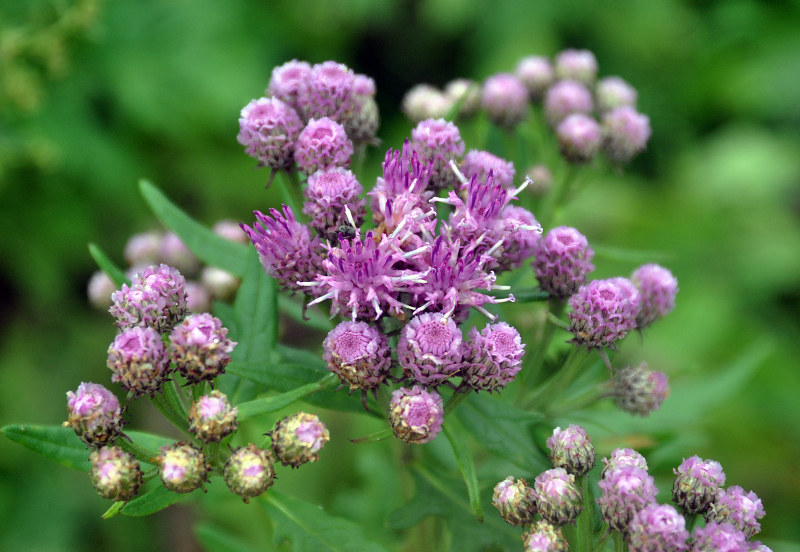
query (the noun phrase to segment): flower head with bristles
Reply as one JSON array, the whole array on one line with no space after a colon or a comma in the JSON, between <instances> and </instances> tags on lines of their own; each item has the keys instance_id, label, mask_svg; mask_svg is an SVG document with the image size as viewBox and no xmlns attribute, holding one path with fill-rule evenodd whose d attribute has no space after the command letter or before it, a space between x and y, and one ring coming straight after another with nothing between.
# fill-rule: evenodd
<instances>
[{"instance_id":1,"label":"flower head with bristles","mask_svg":"<svg viewBox=\"0 0 800 552\"><path fill-rule=\"evenodd\" d=\"M172 358L177 368L190 385L202 381L211 381L219 375L224 373L225 367L232 360L230 355L237 344L227 337L228 329L222 326L222 322L209 313L201 313L187 316L182 323L176 326L171 333L169 350Z\"/></svg>"},{"instance_id":2,"label":"flower head with bristles","mask_svg":"<svg viewBox=\"0 0 800 552\"><path fill-rule=\"evenodd\" d=\"M114 441L120 434L123 423L120 404L116 396L103 385L89 382L82 382L75 392L67 391L67 404L69 416L64 425L72 427L80 439L90 446L101 446Z\"/></svg>"},{"instance_id":3,"label":"flower head with bristles","mask_svg":"<svg viewBox=\"0 0 800 552\"><path fill-rule=\"evenodd\" d=\"M524 479L519 479L509 476L504 480L495 485L492 499L492 503L498 510L505 521L511 525L516 526L523 526L530 523L534 514L534 506L530 496L530 489L527 483Z\"/></svg>"},{"instance_id":4,"label":"flower head with bristles","mask_svg":"<svg viewBox=\"0 0 800 552\"><path fill-rule=\"evenodd\" d=\"M348 135L355 143L366 143L375 142L375 137L380 121L378 108L375 98L376 88L374 80L366 75L356 74L354 84L354 109L352 117L346 120L344 125Z\"/></svg>"},{"instance_id":5,"label":"flower head with bristles","mask_svg":"<svg viewBox=\"0 0 800 552\"><path fill-rule=\"evenodd\" d=\"M587 275L595 268L591 261L594 256L594 252L585 236L575 229L570 227L562 226L551 229L538 243L535 252L536 259L533 264L534 269L541 288L556 297L565 298L575 293L586 281Z\"/></svg>"},{"instance_id":6,"label":"flower head with bristles","mask_svg":"<svg viewBox=\"0 0 800 552\"><path fill-rule=\"evenodd\" d=\"M761 530L759 521L765 514L761 499L752 491L746 493L741 486L732 486L724 490L719 488L715 499L706 514L707 520L711 521L731 523L736 528L744 533L746 537L750 538Z\"/></svg>"},{"instance_id":7,"label":"flower head with bristles","mask_svg":"<svg viewBox=\"0 0 800 552\"><path fill-rule=\"evenodd\" d=\"M668 378L664 373L649 370L647 364L643 362L637 366L629 366L616 371L613 378L612 385L615 402L621 410L634 414L645 416L658 409L669 394Z\"/></svg>"},{"instance_id":8,"label":"flower head with bristles","mask_svg":"<svg viewBox=\"0 0 800 552\"><path fill-rule=\"evenodd\" d=\"M745 534L730 523L719 523L711 521L707 523L705 527L696 527L692 534L691 544L691 552L747 552L748 548Z\"/></svg>"},{"instance_id":9,"label":"flower head with bristles","mask_svg":"<svg viewBox=\"0 0 800 552\"><path fill-rule=\"evenodd\" d=\"M364 391L377 389L387 378L391 364L391 353L386 336L375 328L364 322L346 321L339 324L328 334L323 343L323 358L329 369L346 385L352 390L359 389Z\"/></svg>"},{"instance_id":10,"label":"flower head with bristles","mask_svg":"<svg viewBox=\"0 0 800 552\"><path fill-rule=\"evenodd\" d=\"M673 484L672 494L674 502L689 514L705 513L716 498L718 490L725 482L726 476L720 463L712 460L705 460L695 455L683 461L678 468L674 470L676 477Z\"/></svg>"},{"instance_id":11,"label":"flower head with bristles","mask_svg":"<svg viewBox=\"0 0 800 552\"><path fill-rule=\"evenodd\" d=\"M226 395L216 389L197 399L192 405L189 412L189 431L203 442L216 442L231 434L237 427L238 408L232 406Z\"/></svg>"},{"instance_id":12,"label":"flower head with bristles","mask_svg":"<svg viewBox=\"0 0 800 552\"><path fill-rule=\"evenodd\" d=\"M351 171L341 168L335 168L316 172L308 178L308 184L304 193L307 200L303 207L303 213L307 215L312 219L310 224L321 236L335 237L339 227L350 223L346 215L345 207L350 211L355 227L360 227L365 214L365 201L359 197L363 190L361 185Z\"/></svg>"},{"instance_id":13,"label":"flower head with bristles","mask_svg":"<svg viewBox=\"0 0 800 552\"><path fill-rule=\"evenodd\" d=\"M461 167L462 172L467 179L471 179L474 175L478 181L485 181L490 171L494 174L494 182L508 188L513 188L513 181L516 173L513 163L497 156L487 151L479 150L470 150L464 157Z\"/></svg>"},{"instance_id":14,"label":"flower head with bristles","mask_svg":"<svg viewBox=\"0 0 800 552\"><path fill-rule=\"evenodd\" d=\"M540 520L530 526L529 531L523 535L523 539L525 548L524 552L567 552L569 548L569 544L560 527L556 526L545 520Z\"/></svg>"},{"instance_id":15,"label":"flower head with bristles","mask_svg":"<svg viewBox=\"0 0 800 552\"><path fill-rule=\"evenodd\" d=\"M640 292L641 302L637 317L637 327L642 328L665 316L674 309L676 295L678 291L678 282L669 270L656 264L646 264L636 269L632 275L631 280Z\"/></svg>"},{"instance_id":16,"label":"flower head with bristles","mask_svg":"<svg viewBox=\"0 0 800 552\"><path fill-rule=\"evenodd\" d=\"M403 329L397 347L398 360L406 376L421 384L428 386L441 384L450 377L456 374L461 367L462 355L462 333L453 320L440 313L422 313L409 321Z\"/></svg>"},{"instance_id":17,"label":"flower head with bristles","mask_svg":"<svg viewBox=\"0 0 800 552\"><path fill-rule=\"evenodd\" d=\"M404 388L397 389L393 392L389 407L389 422L395 436L405 442L415 444L423 444L433 440L441 430L444 416L443 402L440 395L434 391L428 391L416 384L412 389Z\"/></svg>"},{"instance_id":18,"label":"flower head with bristles","mask_svg":"<svg viewBox=\"0 0 800 552\"><path fill-rule=\"evenodd\" d=\"M126 284L112 294L113 305L108 310L116 319L115 323L118 328L122 329L138 326L150 327L160 332L167 332L186 315L186 304L185 278L174 268L163 264L148 267L141 273L134 276L130 286Z\"/></svg>"},{"instance_id":19,"label":"flower head with bristles","mask_svg":"<svg viewBox=\"0 0 800 552\"><path fill-rule=\"evenodd\" d=\"M607 473L621 467L630 466L636 467L648 471L648 466L646 460L642 455L633 449L626 448L618 449L613 449L609 458L602 458L603 467L600 476L605 477Z\"/></svg>"},{"instance_id":20,"label":"flower head with bristles","mask_svg":"<svg viewBox=\"0 0 800 552\"><path fill-rule=\"evenodd\" d=\"M412 145L423 163L432 162L432 173L429 185L436 190L452 188L456 182L456 178L449 166L450 161L460 158L464 153L465 146L458 129L453 123L442 119L428 119L419 123L412 131Z\"/></svg>"},{"instance_id":21,"label":"flower head with bristles","mask_svg":"<svg viewBox=\"0 0 800 552\"><path fill-rule=\"evenodd\" d=\"M177 442L161 449L161 454L154 460L158 466L160 479L165 488L171 491L182 494L191 492L202 487L203 483L207 482L210 465L206 462L204 454L200 450L185 442Z\"/></svg>"},{"instance_id":22,"label":"flower head with bristles","mask_svg":"<svg viewBox=\"0 0 800 552\"><path fill-rule=\"evenodd\" d=\"M492 391L501 389L511 382L522 367L522 358L525 346L522 342L519 332L511 326L504 322L489 324L479 333L476 327L469 332L470 343L465 346L463 362L462 376L466 385L473 389Z\"/></svg>"},{"instance_id":23,"label":"flower head with bristles","mask_svg":"<svg viewBox=\"0 0 800 552\"><path fill-rule=\"evenodd\" d=\"M650 504L636 513L629 523L627 539L629 550L633 552L681 552L687 550L686 541L689 535L686 529L684 517L677 512L674 507L667 505Z\"/></svg>"},{"instance_id":24,"label":"flower head with bristles","mask_svg":"<svg viewBox=\"0 0 800 552\"><path fill-rule=\"evenodd\" d=\"M298 96L301 90L305 85L311 74L311 65L304 61L299 61L295 59L274 68L266 91L267 95L275 97L291 106L293 109L298 110Z\"/></svg>"},{"instance_id":25,"label":"flower head with bristles","mask_svg":"<svg viewBox=\"0 0 800 552\"><path fill-rule=\"evenodd\" d=\"M547 445L550 450L549 456L554 466L563 468L568 472L578 476L584 475L594 466L596 458L594 448L584 428L577 425L571 425L563 430L559 427L555 428L551 437L547 438Z\"/></svg>"},{"instance_id":26,"label":"flower head with bristles","mask_svg":"<svg viewBox=\"0 0 800 552\"><path fill-rule=\"evenodd\" d=\"M300 113L306 121L327 117L342 124L352 118L355 106L355 73L345 65L334 61L327 61L313 66L298 92L298 104Z\"/></svg>"},{"instance_id":27,"label":"flower head with bristles","mask_svg":"<svg viewBox=\"0 0 800 552\"><path fill-rule=\"evenodd\" d=\"M521 207L514 205L507 205L502 211L500 216L493 224L491 233L496 244L496 249L490 253L497 271L502 271L520 267L531 257L536 254L542 233L542 227L531 212Z\"/></svg>"},{"instance_id":28,"label":"flower head with bristles","mask_svg":"<svg viewBox=\"0 0 800 552\"><path fill-rule=\"evenodd\" d=\"M241 497L245 503L249 502L249 498L257 496L266 491L274 483L274 472L272 454L268 451L257 447L252 443L247 446L235 450L228 458L224 466L223 475L225 482L230 490Z\"/></svg>"},{"instance_id":29,"label":"flower head with bristles","mask_svg":"<svg viewBox=\"0 0 800 552\"><path fill-rule=\"evenodd\" d=\"M626 532L630 522L635 515L645 507L656 503L657 490L655 486L653 477L649 475L645 469L633 466L621 466L605 474L598 484L602 494L597 500L603 520L614 530Z\"/></svg>"},{"instance_id":30,"label":"flower head with bristles","mask_svg":"<svg viewBox=\"0 0 800 552\"><path fill-rule=\"evenodd\" d=\"M112 382L118 382L125 390L133 392L136 396L145 395L153 395L158 392L168 375L170 361L168 353L159 333L151 327L131 327L118 334L108 349L107 365L112 371Z\"/></svg>"},{"instance_id":31,"label":"flower head with bristles","mask_svg":"<svg viewBox=\"0 0 800 552\"><path fill-rule=\"evenodd\" d=\"M327 117L317 119L311 119L300 133L296 142L294 156L298 169L306 175L311 175L321 169L328 169L336 167L348 168L354 151L352 142L348 137L344 128L341 124Z\"/></svg>"},{"instance_id":32,"label":"flower head with bristles","mask_svg":"<svg viewBox=\"0 0 800 552\"><path fill-rule=\"evenodd\" d=\"M583 508L581 490L575 483L575 476L566 472L563 468L553 468L542 473L536 477L532 489L532 494L537 510L543 518L555 525L562 525L574 521Z\"/></svg>"},{"instance_id":33,"label":"flower head with bristles","mask_svg":"<svg viewBox=\"0 0 800 552\"><path fill-rule=\"evenodd\" d=\"M245 147L245 152L257 160L260 166L269 167L275 169L287 169L292 161L296 141L303 125L298 115L291 106L276 98L259 98L252 101L242 109L239 121L240 131L236 140Z\"/></svg>"},{"instance_id":34,"label":"flower head with bristles","mask_svg":"<svg viewBox=\"0 0 800 552\"><path fill-rule=\"evenodd\" d=\"M330 434L325 424L321 422L317 415L303 412L298 413L285 417L278 421L274 429L268 433L271 439L271 448L277 459L284 465L289 465L295 468L307 462L316 462L319 458L319 452L330 438Z\"/></svg>"},{"instance_id":35,"label":"flower head with bristles","mask_svg":"<svg viewBox=\"0 0 800 552\"><path fill-rule=\"evenodd\" d=\"M573 334L572 343L592 349L613 348L616 342L626 336L635 320L636 313L633 303L626 290L609 280L593 280L588 284L580 287L576 293L569 298L569 305L571 309L569 316L570 324L569 329Z\"/></svg>"},{"instance_id":36,"label":"flower head with bristles","mask_svg":"<svg viewBox=\"0 0 800 552\"><path fill-rule=\"evenodd\" d=\"M143 481L142 473L139 463L131 454L116 446L107 446L94 450L90 455L89 460L91 464L90 475L91 481L95 489L101 497L116 501L128 501L136 494Z\"/></svg>"}]
</instances>

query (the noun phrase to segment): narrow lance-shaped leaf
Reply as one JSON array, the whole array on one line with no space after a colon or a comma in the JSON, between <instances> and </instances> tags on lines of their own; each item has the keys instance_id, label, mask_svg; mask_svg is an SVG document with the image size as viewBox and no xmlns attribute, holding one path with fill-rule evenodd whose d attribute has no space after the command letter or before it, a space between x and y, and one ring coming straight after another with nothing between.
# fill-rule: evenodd
<instances>
[{"instance_id":1,"label":"narrow lance-shaped leaf","mask_svg":"<svg viewBox=\"0 0 800 552\"><path fill-rule=\"evenodd\" d=\"M326 388L329 388L338 384L338 379L332 374L330 374L318 382L304 385L286 393L257 399L237 405L238 413L237 418L242 421L255 416L279 410L301 398Z\"/></svg>"},{"instance_id":2,"label":"narrow lance-shaped leaf","mask_svg":"<svg viewBox=\"0 0 800 552\"><path fill-rule=\"evenodd\" d=\"M122 507L120 511L122 514L133 517L143 517L155 513L168 507L188 497L190 494L181 494L170 491L165 488L159 483L154 488L142 495L135 498Z\"/></svg>"},{"instance_id":3,"label":"narrow lance-shaped leaf","mask_svg":"<svg viewBox=\"0 0 800 552\"><path fill-rule=\"evenodd\" d=\"M91 255L101 270L107 274L119 289L124 284L129 284L130 282L129 278L125 275L123 270L118 267L106 254L99 246L91 242L88 247Z\"/></svg>"},{"instance_id":4,"label":"narrow lance-shaped leaf","mask_svg":"<svg viewBox=\"0 0 800 552\"><path fill-rule=\"evenodd\" d=\"M11 440L29 449L70 468L88 472L90 468L89 457L90 452L85 444L77 436L71 428L59 426L42 426L22 424L18 425L9 425L2 428L2 433Z\"/></svg>"},{"instance_id":5,"label":"narrow lance-shaped leaf","mask_svg":"<svg viewBox=\"0 0 800 552\"><path fill-rule=\"evenodd\" d=\"M446 421L443 427L444 432L451 446L463 478L466 484L471 508L473 513L478 521L483 521L483 513L480 501L477 473L473 457L461 438L464 433L463 429L454 417L452 417Z\"/></svg>"}]
</instances>

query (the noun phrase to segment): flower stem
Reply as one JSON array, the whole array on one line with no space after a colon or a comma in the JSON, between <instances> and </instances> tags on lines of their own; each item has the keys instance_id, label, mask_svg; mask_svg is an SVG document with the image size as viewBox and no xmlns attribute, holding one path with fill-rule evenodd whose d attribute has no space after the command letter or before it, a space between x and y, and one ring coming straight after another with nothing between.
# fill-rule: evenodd
<instances>
[{"instance_id":1,"label":"flower stem","mask_svg":"<svg viewBox=\"0 0 800 552\"><path fill-rule=\"evenodd\" d=\"M561 369L557 372L541 386L533 392L529 394L525 402L525 406L530 407L541 407L543 399L547 401L548 405L552 405L554 400L567 388L574 378L579 368L588 356L588 352L586 349L575 347L570 352Z\"/></svg>"},{"instance_id":2,"label":"flower stem","mask_svg":"<svg viewBox=\"0 0 800 552\"><path fill-rule=\"evenodd\" d=\"M577 533L578 549L582 551L588 551L592 550L592 521L594 517L593 504L589 490L589 484L587 475L579 478L579 482L582 492L583 510L577 519Z\"/></svg>"},{"instance_id":3,"label":"flower stem","mask_svg":"<svg viewBox=\"0 0 800 552\"><path fill-rule=\"evenodd\" d=\"M544 365L544 359L557 327L548 315L546 320L541 339L537 342L532 354L526 358L525 367L521 372L519 378L520 384L517 403L519 402L525 392L529 391L529 387L537 381ZM565 301L561 299L551 297L548 302L548 313L558 318L562 314L565 307Z\"/></svg>"},{"instance_id":4,"label":"flower stem","mask_svg":"<svg viewBox=\"0 0 800 552\"><path fill-rule=\"evenodd\" d=\"M176 427L189 435L188 429L189 425L187 412L185 407L179 398L176 383L174 380L165 384L162 388L162 392L154 395L151 399L156 408Z\"/></svg>"},{"instance_id":5,"label":"flower stem","mask_svg":"<svg viewBox=\"0 0 800 552\"><path fill-rule=\"evenodd\" d=\"M622 534L616 531L614 534L615 552L625 552L626 548L624 543Z\"/></svg>"},{"instance_id":6,"label":"flower stem","mask_svg":"<svg viewBox=\"0 0 800 552\"><path fill-rule=\"evenodd\" d=\"M606 527L605 531L592 550L592 552L601 552L603 545L610 535L612 530L608 527Z\"/></svg>"}]
</instances>

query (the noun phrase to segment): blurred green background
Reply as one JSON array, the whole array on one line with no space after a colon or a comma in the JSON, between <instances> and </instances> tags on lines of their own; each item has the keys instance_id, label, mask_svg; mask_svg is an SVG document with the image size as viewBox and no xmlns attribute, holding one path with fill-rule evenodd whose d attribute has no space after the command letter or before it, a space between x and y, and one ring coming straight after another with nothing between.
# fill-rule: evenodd
<instances>
[{"instance_id":1,"label":"blurred green background","mask_svg":"<svg viewBox=\"0 0 800 552\"><path fill-rule=\"evenodd\" d=\"M744 357L754 366L733 398L715 402L713 385L694 390L693 397L715 405L703 419L686 419L686 439L671 443L669 462L655 466L663 474L692 453L722 462L730 483L757 491L766 509L761 539L800 541L800 422L800 323L800 1L555 1L494 0L490 10L479 0L388 1L378 0L265 2L193 0L104 1L100 0L0 1L0 423L57 423L65 418L65 392L83 381L106 381L105 351L115 332L109 317L88 307L84 286L95 267L86 246L94 240L121 263L123 246L130 234L156 226L136 190L137 179L147 177L196 218L210 225L221 217L250 222L252 209L263 209L280 200L263 191L265 178L236 142L238 110L263 92L272 67L295 57L315 63L332 58L376 79L383 145L370 153L362 181L368 188L387 147L398 147L412 126L397 109L404 92L418 82L442 85L456 77L484 78L498 71L511 71L523 55L552 55L566 47L588 48L597 55L601 75L621 75L640 91L639 107L650 116L654 134L648 150L623 172L596 179L560 221L577 227L599 246L655 251L681 282L677 310L624 353L670 375L675 387L700 375L720 376ZM106 503L95 495L84 475L55 465L4 439L0 443L0 549L36 551L84 550L197 549L189 528L191 510L177 506L150 519L99 520ZM599 257L597 277L629 273L638 263ZM380 455L364 450L351 484L379 469ZM380 492L339 494L329 503L334 513ZM286 488L296 487L310 499L325 500L325 491L307 489L310 483L288 473ZM320 462L307 472L312 481L323 481L339 468ZM150 424L145 411L137 426Z\"/></svg>"}]
</instances>

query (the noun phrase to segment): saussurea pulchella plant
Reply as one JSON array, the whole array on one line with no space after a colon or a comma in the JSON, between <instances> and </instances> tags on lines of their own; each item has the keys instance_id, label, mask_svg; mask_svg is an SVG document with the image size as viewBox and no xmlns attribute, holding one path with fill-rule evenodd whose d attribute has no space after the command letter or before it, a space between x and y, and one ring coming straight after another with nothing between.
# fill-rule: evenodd
<instances>
[{"instance_id":1,"label":"saussurea pulchella plant","mask_svg":"<svg viewBox=\"0 0 800 552\"><path fill-rule=\"evenodd\" d=\"M350 521L326 513L281 492L275 478L279 463L292 469L324 458L330 432L318 415L299 410L263 430L263 443L240 440L240 427L251 419L297 403L383 419L385 430L351 439L357 448L394 437L415 490L410 502L387 517L388 528L411 536L394 549L524 549L529 551L627 549L634 551L768 549L752 540L764 513L758 496L735 486L724 489L725 476L719 463L691 456L674 471L673 504L658 504L656 485L640 452L619 447L599 463L590 438L582 426L552 427L604 399L612 399L621 410L642 417L659 408L668 394L667 376L646 366L614 366L614 352L629 332L643 332L673 309L678 283L669 270L652 262L638 267L629 276L593 281L594 249L577 228L555 225L561 209L603 162L621 166L646 147L650 120L636 111L636 90L617 76L597 80L597 63L591 52L568 50L551 59L535 56L521 60L515 73L494 75L479 85L461 78L441 91L423 84L408 92L402 109L417 124L403 144L386 152L381 175L367 193L350 163L376 141L378 118L373 80L333 61L312 65L294 60L274 69L265 97L253 100L241 111L239 141L285 192L286 205L256 213L253 224L218 224L212 231L195 222L146 181L140 184L141 194L170 233L134 235L126 249L129 272L116 267L96 245L90 248L102 271L89 286L94 304L107 301L119 332L107 351L111 380L127 393L124 404L101 383L82 383L68 394L68 420L61 426L7 426L3 432L12 439L73 468L88 471L98 494L114 501L105 516L151 514L221 479L232 493L263 505L273 521L275 541L291 540L298 550L387 550ZM183 437L178 441L125 427L126 416L147 396ZM306 351L279 342L279 311L326 334L317 351ZM439 541L415 540L411 528L430 515L444 518L449 526ZM464 482L459 482L425 448L446 439ZM505 318L539 303L537 323L514 327ZM500 466L517 472L487 479ZM467 152L462 133L480 147ZM220 536L206 540L200 541L212 551ZM514 162L530 168L518 177ZM502 156L489 150L504 143ZM215 297L214 314L204 312ZM346 533L346 544L331 545Z\"/></svg>"}]
</instances>

